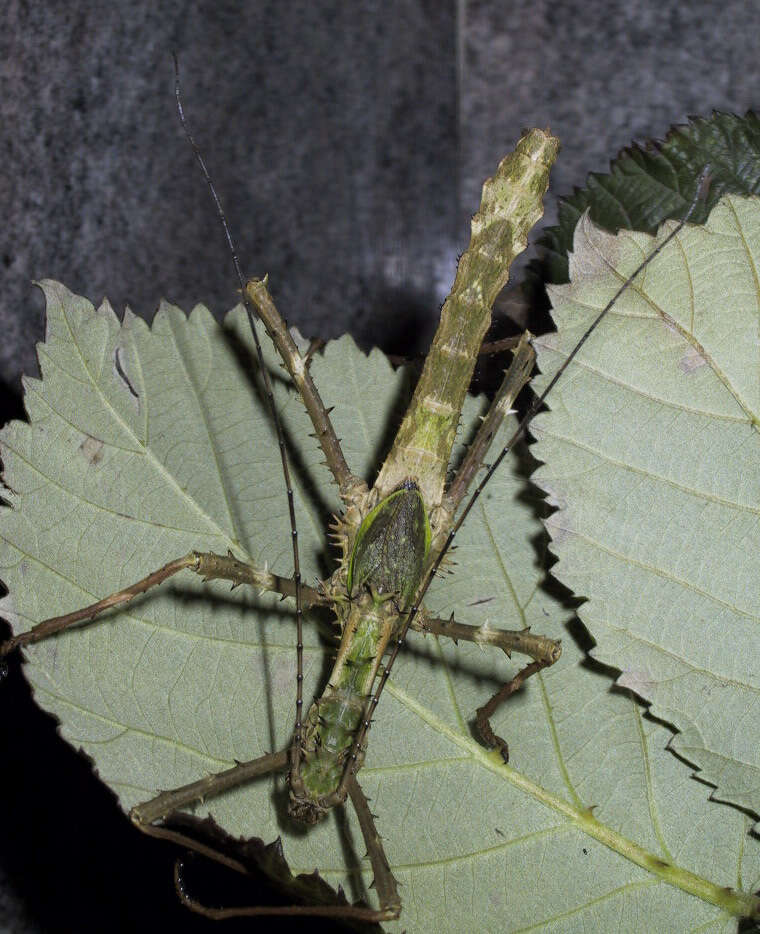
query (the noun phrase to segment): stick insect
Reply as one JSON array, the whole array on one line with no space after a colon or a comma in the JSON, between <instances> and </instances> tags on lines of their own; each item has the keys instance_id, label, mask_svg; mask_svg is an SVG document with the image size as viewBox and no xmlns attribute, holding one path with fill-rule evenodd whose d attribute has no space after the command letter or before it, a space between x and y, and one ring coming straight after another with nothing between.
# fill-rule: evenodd
<instances>
[{"instance_id":1,"label":"stick insect","mask_svg":"<svg viewBox=\"0 0 760 934\"><path fill-rule=\"evenodd\" d=\"M490 726L494 711L535 673L555 663L561 655L559 641L527 631L508 632L432 617L422 603L434 579L445 570L444 563L459 530L493 476L561 376L559 372L476 483L494 437L533 368L533 354L527 334L516 346L512 365L451 480L447 482L462 407L495 298L506 282L510 262L526 245L528 233L537 220L559 142L549 134L536 130L528 132L485 187L470 245L461 258L454 287L442 310L439 329L401 426L372 488L350 469L330 417L310 374L309 355L298 348L273 302L266 280L244 281L224 216L197 146L187 134L218 208L248 310L262 381L281 455L291 533L293 570L290 577L279 576L234 556L194 550L86 607L41 622L2 645L3 656L121 606L186 569L206 580L225 580L277 594L295 604L297 662L295 726L289 746L195 781L135 805L130 815L135 826L148 835L185 844L236 869L245 870L244 859L190 836L207 828L177 816L180 809L211 799L266 774L288 772L290 817L307 825L322 821L329 811L350 799L367 849L380 907L357 904L322 904L214 909L201 904L185 889L179 872L176 889L186 906L211 918L265 915L313 915L358 922L380 922L400 917L401 898L358 775L366 756L368 735L377 705L409 630L525 654L532 660L476 711L476 728L483 742L508 760L508 745ZM286 439L274 400L274 390L253 319L263 323L306 410L344 508L333 527L338 567L314 587L302 580L295 503ZM309 706L304 696L303 615L311 608L330 610L337 619L342 639L323 694ZM617 294L590 327L587 337L618 298ZM178 109L185 124L177 83ZM656 255L651 254L632 278Z\"/></svg>"}]
</instances>

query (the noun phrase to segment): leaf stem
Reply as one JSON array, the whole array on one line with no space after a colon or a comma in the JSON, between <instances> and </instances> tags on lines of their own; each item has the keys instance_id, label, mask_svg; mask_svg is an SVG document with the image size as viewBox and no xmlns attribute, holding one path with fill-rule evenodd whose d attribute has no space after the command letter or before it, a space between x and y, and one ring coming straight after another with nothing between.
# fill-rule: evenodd
<instances>
[{"instance_id":1,"label":"leaf stem","mask_svg":"<svg viewBox=\"0 0 760 934\"><path fill-rule=\"evenodd\" d=\"M486 750L472 739L457 732L433 714L413 697L391 681L387 684L389 691L427 723L465 750L481 764L530 796L556 811L585 833L632 862L668 883L717 907L733 916L760 920L760 898L752 894L716 884L684 868L662 859L596 819L591 808L584 808L573 805L534 782L511 766L505 764L498 750Z\"/></svg>"}]
</instances>

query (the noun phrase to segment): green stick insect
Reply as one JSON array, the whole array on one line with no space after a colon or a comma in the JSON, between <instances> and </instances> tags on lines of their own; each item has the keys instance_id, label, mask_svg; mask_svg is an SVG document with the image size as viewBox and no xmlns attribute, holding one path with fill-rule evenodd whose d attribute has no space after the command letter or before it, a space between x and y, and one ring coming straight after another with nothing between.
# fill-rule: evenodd
<instances>
[{"instance_id":1,"label":"green stick insect","mask_svg":"<svg viewBox=\"0 0 760 934\"><path fill-rule=\"evenodd\" d=\"M234 553L244 535L231 535L227 553L201 546L81 609L37 622L29 603L14 605L18 633L1 646L2 655L41 643L37 662L52 685L73 650L62 632L111 611L106 638L132 638L124 606L185 569L204 579L244 584L294 605L296 636L296 715L292 735L285 747L195 778L180 787L145 796L136 789L157 786L149 767L137 762L125 796L133 824L145 834L186 845L242 873L259 861L304 905L214 908L202 904L185 889L180 862L176 874L177 892L188 907L213 919L262 915L317 915L353 923L392 921L402 914L402 899L358 774L364 763L375 710L410 631L526 655L532 660L475 712L475 728L484 746L495 748L504 764L509 758L507 744L490 725L496 709L533 675L555 664L562 653L559 640L524 630L510 631L435 617L423 604L430 587L452 570L446 566L452 544L492 478L576 353L628 285L680 229L694 208L606 305L568 359L498 451L478 483L477 478L518 393L530 377L534 356L528 334L516 342L513 361L466 450L457 449L457 432L476 361L489 326L493 302L507 281L509 267L538 219L559 141L541 130L528 131L485 186L468 249L462 254L453 288L441 311L441 321L410 402L372 487L350 468L328 408L321 398L311 371L318 359L298 344L275 307L266 280L244 281L222 210L199 150L186 130L223 223L246 305L257 365L253 379L269 405L259 429L280 452L292 554L292 574L285 577ZM232 840L211 822L180 812L209 802L235 801L246 785L279 772L287 775L289 818L304 825L324 824L327 814L350 799L371 866L378 907L337 897L316 878L288 878L281 850ZM130 485L130 471L143 453L132 442L150 432L159 448L162 428L149 408L150 378L136 349L147 329L132 318L114 332L109 308L94 312L59 286L45 283L50 329L60 329L73 347L84 327L102 329L101 354L79 353L78 361L101 402L108 397L109 427L81 429L86 400L70 415L81 456L75 468L91 472L113 458L116 468L108 484ZM296 517L300 470L288 456L290 423L283 415L296 391L341 502L332 528L336 558L331 571L314 583L304 580ZM307 616L316 631L328 616L341 637L321 694L307 704ZM195 479L181 452L166 450L164 461L152 465L183 503L192 499ZM287 373L287 387L259 340L256 318L262 322ZM141 665L150 665L150 653L171 653L177 648L167 633L162 649L143 641L133 647ZM148 523L139 529L147 560L165 541ZM218 682L244 694L251 687L227 684L224 651L216 656ZM204 708L208 683L199 693L194 711L171 709L167 716L179 720ZM135 526L125 493L123 510L111 510L115 522ZM247 435L239 440L240 451L264 443ZM111 536L93 522L87 533L98 540ZM103 717L103 749L121 738L109 733ZM200 347L197 342L186 350L188 372ZM105 385L119 384L121 401L113 402ZM190 653L177 661L179 673L195 663ZM196 636L207 643L212 638L201 620ZM61 365L61 379L78 380L80 375ZM14 459L14 438L9 438L3 457ZM208 358L205 371L226 379ZM121 543L112 550L123 555L135 546ZM185 121L177 82L177 103L183 126ZM108 775L108 753L97 767ZM242 341L243 320L236 318L237 336ZM166 406L162 418L172 418L172 406ZM150 489L131 492L150 498ZM177 323L167 313L168 330ZM86 652L75 655L86 666Z\"/></svg>"}]
</instances>

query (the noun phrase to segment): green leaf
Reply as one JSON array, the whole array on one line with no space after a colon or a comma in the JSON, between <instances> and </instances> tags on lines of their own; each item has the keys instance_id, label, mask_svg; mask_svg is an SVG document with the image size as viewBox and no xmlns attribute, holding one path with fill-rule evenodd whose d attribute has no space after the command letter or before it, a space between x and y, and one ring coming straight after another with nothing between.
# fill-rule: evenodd
<instances>
[{"instance_id":1,"label":"green leaf","mask_svg":"<svg viewBox=\"0 0 760 934\"><path fill-rule=\"evenodd\" d=\"M697 206L693 221L701 223L725 193L747 195L760 193L760 119L750 110L744 117L715 111L708 119L692 117L686 125L673 127L662 142L649 140L644 146L634 145L623 150L612 163L609 173L589 173L587 185L559 203L559 224L546 230L540 242L546 253L541 265L543 280L562 284L568 281L567 257L573 242L573 232L581 215L589 208L594 222L610 231L633 229L653 233L665 219L682 217L692 198L696 181L705 165L709 164L712 182L706 199Z\"/></svg>"},{"instance_id":2,"label":"green leaf","mask_svg":"<svg viewBox=\"0 0 760 934\"><path fill-rule=\"evenodd\" d=\"M760 371L758 367L758 270L760 262L760 208L756 199L723 198L704 227L688 226L643 272L591 337L549 401L552 410L535 420L536 456L547 463L535 477L559 509L547 522L559 561L553 572L579 595L590 597L580 614L597 643L594 657L623 671L618 681L652 704L652 713L679 728L670 747L700 769L700 778L718 787L716 796L760 814L760 514ZM558 331L538 342L543 385L599 310L673 224L665 224L656 239L644 234L606 235L585 216L576 230L569 285L550 288Z\"/></svg>"},{"instance_id":3,"label":"green leaf","mask_svg":"<svg viewBox=\"0 0 760 934\"><path fill-rule=\"evenodd\" d=\"M564 635L564 654L555 666L535 678L495 717L494 728L511 743L511 766L475 742L470 731L474 712L521 663L494 652L411 634L377 712L360 781L370 799L391 865L402 884L403 911L398 931L519 930L736 930L728 912L751 907L715 885L754 890L760 885L760 847L743 815L705 800L704 790L665 748L672 733L645 715L628 692L610 692L608 678L584 663L585 655L565 630L566 610L540 586L543 575L532 544L541 531L519 470L512 464L486 489L461 532L451 574L438 581L427 602L429 611L464 622ZM1 436L9 510L3 510L0 567L11 592L2 607L17 629L92 601L193 548L225 550L286 575L291 573L287 514L276 448L266 411L255 396L244 315L236 309L221 329L201 307L186 320L178 309L163 305L151 329L128 314L122 327L106 304L98 311L57 284L47 282L48 337L40 352L44 380L26 383L30 426L14 422ZM59 718L63 736L88 755L125 808L173 786L288 744L293 721L295 672L294 625L287 604L219 585L203 587L192 576L174 581L106 618L28 649L26 670L39 704ZM366 894L371 878L358 825L350 808L301 834L283 817L282 778L258 783L209 802L206 809L231 833L283 839L286 858L295 872L319 870L331 884L343 884L352 898ZM311 364L352 468L368 477L381 460L405 381L378 352L366 357L344 338ZM300 402L278 377L275 393L291 449L306 581L329 573L330 559L323 538L327 514L338 507ZM331 648L316 626L306 625L306 697L318 689ZM469 400L464 425L475 424L483 402ZM282 373L267 348L272 373Z\"/></svg>"}]
</instances>

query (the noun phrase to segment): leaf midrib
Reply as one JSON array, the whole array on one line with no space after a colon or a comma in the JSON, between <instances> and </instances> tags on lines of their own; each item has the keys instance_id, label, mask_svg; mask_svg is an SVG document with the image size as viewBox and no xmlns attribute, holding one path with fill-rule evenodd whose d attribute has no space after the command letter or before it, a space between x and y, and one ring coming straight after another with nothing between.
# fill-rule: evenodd
<instances>
[{"instance_id":1,"label":"leaf midrib","mask_svg":"<svg viewBox=\"0 0 760 934\"><path fill-rule=\"evenodd\" d=\"M200 520L209 526L209 531L216 530L215 534L222 538L229 548L244 552L246 559L251 557L243 547L242 543L234 542L227 534L200 505L196 499L188 494L149 447L138 438L133 429L115 409L92 375L79 344L74 335L67 313L61 303L62 317L69 332L71 345L75 348L83 371L87 374L92 388L96 395L100 399L104 409L127 436L132 438L156 471L158 475L164 478L168 486L173 489L178 499L184 500L198 516Z\"/></svg>"}]
</instances>

